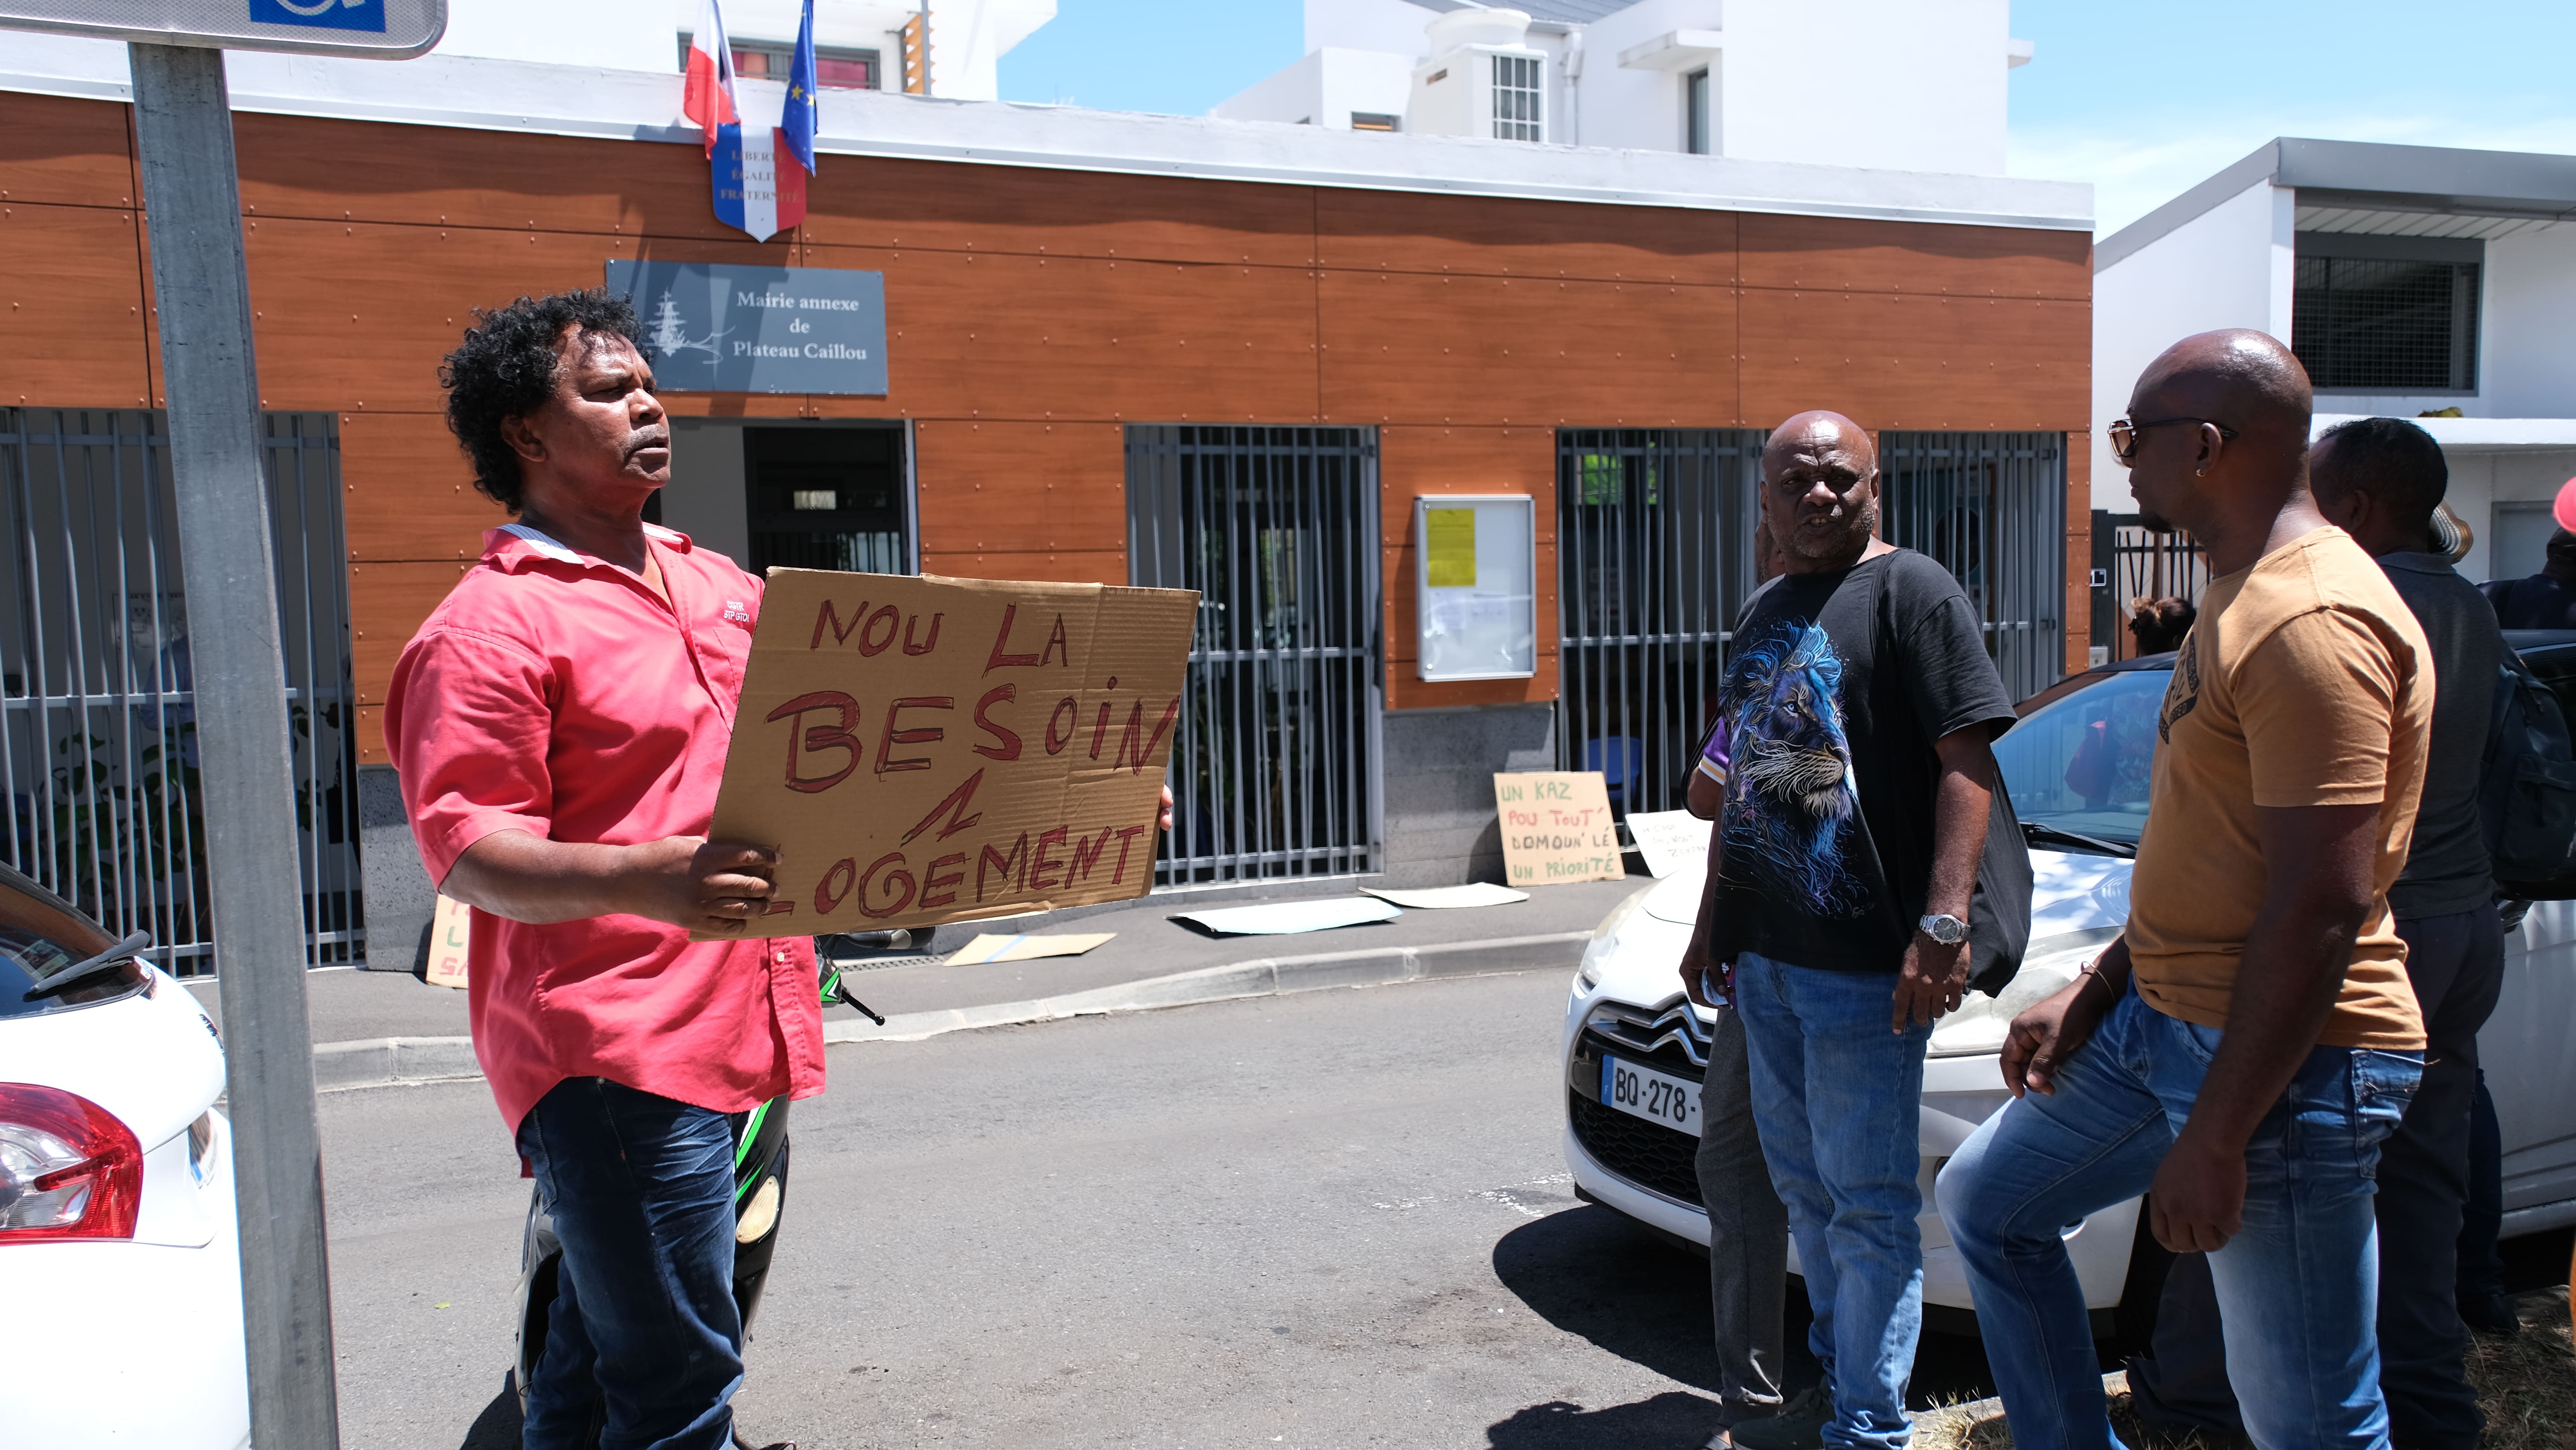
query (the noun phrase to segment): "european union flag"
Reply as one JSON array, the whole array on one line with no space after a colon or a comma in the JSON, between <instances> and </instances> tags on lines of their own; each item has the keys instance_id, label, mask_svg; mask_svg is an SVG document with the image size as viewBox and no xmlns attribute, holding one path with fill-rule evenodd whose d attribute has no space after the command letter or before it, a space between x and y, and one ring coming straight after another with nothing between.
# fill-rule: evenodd
<instances>
[{"instance_id":1,"label":"european union flag","mask_svg":"<svg viewBox=\"0 0 2576 1450\"><path fill-rule=\"evenodd\" d=\"M784 144L809 174L816 172L815 142L818 131L816 91L818 76L814 38L814 0L803 0L802 16L787 84L787 93L779 129Z\"/></svg>"}]
</instances>

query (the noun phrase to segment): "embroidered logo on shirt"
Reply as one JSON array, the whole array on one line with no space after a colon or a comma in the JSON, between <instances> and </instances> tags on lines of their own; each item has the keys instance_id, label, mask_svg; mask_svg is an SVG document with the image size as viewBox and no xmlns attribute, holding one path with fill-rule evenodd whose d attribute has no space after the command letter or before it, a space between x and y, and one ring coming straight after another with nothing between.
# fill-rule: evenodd
<instances>
[{"instance_id":1,"label":"embroidered logo on shirt","mask_svg":"<svg viewBox=\"0 0 2576 1450\"><path fill-rule=\"evenodd\" d=\"M724 603L723 616L726 620L748 625L753 621L743 601L729 600Z\"/></svg>"}]
</instances>

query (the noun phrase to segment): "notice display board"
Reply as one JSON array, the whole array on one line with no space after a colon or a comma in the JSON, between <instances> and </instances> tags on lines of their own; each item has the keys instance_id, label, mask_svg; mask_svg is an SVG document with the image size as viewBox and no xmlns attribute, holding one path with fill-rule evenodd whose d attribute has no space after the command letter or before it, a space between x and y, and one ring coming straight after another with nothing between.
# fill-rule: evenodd
<instances>
[{"instance_id":1,"label":"notice display board","mask_svg":"<svg viewBox=\"0 0 2576 1450\"><path fill-rule=\"evenodd\" d=\"M1415 535L1419 551L1416 673L1424 682L1534 677L1536 670L1536 631L1534 501L1527 495L1424 495L1415 499Z\"/></svg>"},{"instance_id":2,"label":"notice display board","mask_svg":"<svg viewBox=\"0 0 2576 1450\"><path fill-rule=\"evenodd\" d=\"M1607 798L1605 778L1601 772L1497 773L1494 778L1508 884L1518 887L1620 878L1626 875L1616 827Z\"/></svg>"},{"instance_id":3,"label":"notice display board","mask_svg":"<svg viewBox=\"0 0 2576 1450\"><path fill-rule=\"evenodd\" d=\"M1161 787L1174 740L1198 595L1191 591L772 569L757 629L710 836L778 845L782 854L768 915L745 928L750 935L799 935L928 925L1142 896L1151 882Z\"/></svg>"},{"instance_id":4,"label":"notice display board","mask_svg":"<svg viewBox=\"0 0 2576 1450\"><path fill-rule=\"evenodd\" d=\"M0 0L0 29L29 29L129 42L402 60L428 52L441 40L447 25L447 0Z\"/></svg>"},{"instance_id":5,"label":"notice display board","mask_svg":"<svg viewBox=\"0 0 2576 1450\"><path fill-rule=\"evenodd\" d=\"M605 264L606 287L631 299L643 324L659 387L664 390L881 396L889 391L883 272L853 270L764 267L610 259Z\"/></svg>"},{"instance_id":6,"label":"notice display board","mask_svg":"<svg viewBox=\"0 0 2576 1450\"><path fill-rule=\"evenodd\" d=\"M427 984L462 989L470 986L470 908L440 893L436 898L429 952L423 975Z\"/></svg>"}]
</instances>

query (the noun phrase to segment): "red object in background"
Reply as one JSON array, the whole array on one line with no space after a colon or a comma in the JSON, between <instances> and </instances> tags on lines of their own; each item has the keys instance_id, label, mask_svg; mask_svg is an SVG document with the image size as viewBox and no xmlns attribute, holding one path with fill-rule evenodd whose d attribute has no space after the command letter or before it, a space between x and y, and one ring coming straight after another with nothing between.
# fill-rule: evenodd
<instances>
[{"instance_id":1,"label":"red object in background","mask_svg":"<svg viewBox=\"0 0 2576 1450\"><path fill-rule=\"evenodd\" d=\"M2576 533L2576 478L2571 478L2559 490L2553 506L2553 518L2560 528Z\"/></svg>"}]
</instances>

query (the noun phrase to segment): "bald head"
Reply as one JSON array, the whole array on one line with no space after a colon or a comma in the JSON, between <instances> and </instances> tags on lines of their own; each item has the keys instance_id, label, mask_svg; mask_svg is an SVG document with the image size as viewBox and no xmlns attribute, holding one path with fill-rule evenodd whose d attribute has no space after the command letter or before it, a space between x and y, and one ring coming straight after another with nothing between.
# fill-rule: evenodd
<instances>
[{"instance_id":1,"label":"bald head","mask_svg":"<svg viewBox=\"0 0 2576 1450\"><path fill-rule=\"evenodd\" d=\"M1783 569L1795 573L1848 568L1862 557L1875 533L1878 516L1878 468L1874 442L1867 431L1839 413L1817 410L1794 415L1771 434L1762 457L1762 507L1767 531L1781 552Z\"/></svg>"},{"instance_id":2,"label":"bald head","mask_svg":"<svg viewBox=\"0 0 2576 1450\"><path fill-rule=\"evenodd\" d=\"M2306 370L2285 344L2257 330L2231 329L2188 336L2165 350L2143 371L2130 395L2124 457L2132 494L2150 527L2179 527L2199 537L2215 571L2223 573L2254 562L2277 531L2296 532L2325 523L2308 494L2307 445L2313 394Z\"/></svg>"},{"instance_id":3,"label":"bald head","mask_svg":"<svg viewBox=\"0 0 2576 1450\"><path fill-rule=\"evenodd\" d=\"M2225 425L2262 452L2287 447L2303 453L2307 442L2313 399L2309 376L2291 350L2270 335L2251 329L2228 329L2189 336L2169 347L2143 372L2133 393L2133 418L2176 417L2204 418Z\"/></svg>"},{"instance_id":4,"label":"bald head","mask_svg":"<svg viewBox=\"0 0 2576 1450\"><path fill-rule=\"evenodd\" d=\"M1824 449L1839 447L1859 462L1863 471L1876 471L1877 463L1874 441L1868 432L1844 415L1828 410L1810 410L1795 415L1774 429L1766 443L1763 456L1766 477L1775 475L1777 465L1801 455L1812 457Z\"/></svg>"}]
</instances>

